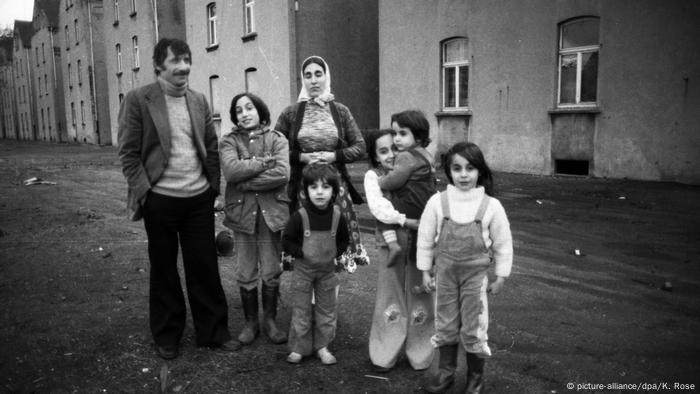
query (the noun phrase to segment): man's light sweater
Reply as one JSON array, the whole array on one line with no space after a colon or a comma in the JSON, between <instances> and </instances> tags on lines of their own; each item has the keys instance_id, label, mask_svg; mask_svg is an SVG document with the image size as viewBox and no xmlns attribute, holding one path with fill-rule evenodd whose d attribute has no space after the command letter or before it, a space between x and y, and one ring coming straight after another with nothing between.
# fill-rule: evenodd
<instances>
[{"instance_id":1,"label":"man's light sweater","mask_svg":"<svg viewBox=\"0 0 700 394\"><path fill-rule=\"evenodd\" d=\"M513 257L513 246L510 226L504 208L497 199L492 198L485 212L482 224L482 234L486 247L492 250L496 276L506 277L510 275ZM435 247L444 217L441 205L440 192L430 198L421 216L417 239L417 268L423 271L432 269ZM473 222L480 204L485 194L484 188L479 186L466 192L461 191L452 185L448 185L447 191L450 213L450 220L461 224Z\"/></svg>"},{"instance_id":2,"label":"man's light sweater","mask_svg":"<svg viewBox=\"0 0 700 394\"><path fill-rule=\"evenodd\" d=\"M168 164L162 176L153 187L154 192L170 196L183 198L197 195L205 191L210 186L203 172L202 164L197 153L193 138L193 132L185 95L177 97L165 93L165 98L171 132L171 149Z\"/></svg>"}]
</instances>

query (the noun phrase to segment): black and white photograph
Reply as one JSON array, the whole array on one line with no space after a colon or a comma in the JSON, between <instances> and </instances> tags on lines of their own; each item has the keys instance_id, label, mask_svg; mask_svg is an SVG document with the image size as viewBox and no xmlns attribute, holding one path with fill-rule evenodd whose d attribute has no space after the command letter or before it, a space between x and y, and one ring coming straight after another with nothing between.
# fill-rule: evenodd
<instances>
[{"instance_id":1,"label":"black and white photograph","mask_svg":"<svg viewBox=\"0 0 700 394\"><path fill-rule=\"evenodd\" d=\"M0 0L0 393L447 393L452 394L687 393L700 391L700 0Z\"/></svg>"}]
</instances>

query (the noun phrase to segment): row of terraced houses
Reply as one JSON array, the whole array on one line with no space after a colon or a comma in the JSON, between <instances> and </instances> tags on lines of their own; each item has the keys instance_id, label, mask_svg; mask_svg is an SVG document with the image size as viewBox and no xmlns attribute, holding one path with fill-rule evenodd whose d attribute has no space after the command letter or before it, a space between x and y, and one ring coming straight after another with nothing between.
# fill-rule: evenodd
<instances>
[{"instance_id":1,"label":"row of terraced houses","mask_svg":"<svg viewBox=\"0 0 700 394\"><path fill-rule=\"evenodd\" d=\"M257 93L268 103L273 119L296 98L301 85L299 63L310 54L322 55L330 65L335 97L349 107L363 130L389 126L390 114L408 108L422 109L431 121L431 150L438 156L453 142L468 140L480 145L495 170L544 175L557 174L667 181L700 184L700 28L700 2L693 0L527 0L35 0L33 21L16 21L13 36L0 39L0 130L2 138L113 145L117 142L117 117L121 100L130 89L155 81L151 57L155 42L164 36L187 40L194 56L190 87L207 94L219 133L230 131L229 105L232 97L243 90Z\"/></svg>"}]
</instances>

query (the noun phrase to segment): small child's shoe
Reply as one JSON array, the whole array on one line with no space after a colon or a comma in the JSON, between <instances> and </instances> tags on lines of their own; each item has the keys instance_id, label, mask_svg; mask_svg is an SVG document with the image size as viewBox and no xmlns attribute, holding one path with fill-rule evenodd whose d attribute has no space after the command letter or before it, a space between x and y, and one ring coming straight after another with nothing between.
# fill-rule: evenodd
<instances>
[{"instance_id":1,"label":"small child's shoe","mask_svg":"<svg viewBox=\"0 0 700 394\"><path fill-rule=\"evenodd\" d=\"M286 360L289 363L294 364L298 364L300 363L302 359L302 355L298 353L294 352L291 352L288 356Z\"/></svg>"},{"instance_id":2,"label":"small child's shoe","mask_svg":"<svg viewBox=\"0 0 700 394\"><path fill-rule=\"evenodd\" d=\"M317 354L321 361L323 365L332 365L337 363L337 361L335 357L327 348L328 347L325 347L318 350Z\"/></svg>"}]
</instances>

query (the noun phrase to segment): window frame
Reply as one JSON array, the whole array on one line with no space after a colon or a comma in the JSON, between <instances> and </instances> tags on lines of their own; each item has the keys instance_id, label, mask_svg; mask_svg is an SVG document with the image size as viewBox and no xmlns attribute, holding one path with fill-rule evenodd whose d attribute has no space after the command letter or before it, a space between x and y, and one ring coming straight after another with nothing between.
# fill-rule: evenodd
<instances>
[{"instance_id":1,"label":"window frame","mask_svg":"<svg viewBox=\"0 0 700 394\"><path fill-rule=\"evenodd\" d=\"M441 56L440 60L441 74L441 109L446 112L453 111L465 111L469 110L469 86L470 60L468 57L464 60L454 61L446 61L447 50L447 46L452 43L459 41L464 41L468 50L469 41L467 37L454 37L444 40L441 44ZM455 73L454 82L455 106L447 106L447 69L454 69ZM467 91L466 102L463 106L460 100L460 67L467 67L467 83L466 87Z\"/></svg>"},{"instance_id":2,"label":"window frame","mask_svg":"<svg viewBox=\"0 0 700 394\"><path fill-rule=\"evenodd\" d=\"M117 61L117 75L121 75L123 72L123 62L121 48L121 44L117 43L115 46Z\"/></svg>"},{"instance_id":3,"label":"window frame","mask_svg":"<svg viewBox=\"0 0 700 394\"><path fill-rule=\"evenodd\" d=\"M82 86L83 81L82 80L82 70L81 59L78 59L77 62L76 73L77 71L78 86Z\"/></svg>"},{"instance_id":4,"label":"window frame","mask_svg":"<svg viewBox=\"0 0 700 394\"><path fill-rule=\"evenodd\" d=\"M136 4L136 0L130 0L130 9L131 7L130 17L134 17L137 15Z\"/></svg>"},{"instance_id":5,"label":"window frame","mask_svg":"<svg viewBox=\"0 0 700 394\"><path fill-rule=\"evenodd\" d=\"M582 65L583 54L598 53L598 63L600 59L600 39L599 35L600 29L600 18L593 16L583 16L570 19L563 22L559 23L558 28L559 37L558 37L557 60L557 86L556 107L564 109L571 108L594 108L598 107L598 89L599 73L596 73L596 97L595 101L581 101L583 64ZM563 49L564 37L563 31L566 26L581 22L587 20L598 21L598 44L592 45L584 45ZM576 55L576 84L575 89L574 102L562 103L562 61L564 56Z\"/></svg>"},{"instance_id":6,"label":"window frame","mask_svg":"<svg viewBox=\"0 0 700 394\"><path fill-rule=\"evenodd\" d=\"M256 33L255 26L255 13L254 8L255 4L255 0L243 0L244 22L244 36L252 35Z\"/></svg>"},{"instance_id":7,"label":"window frame","mask_svg":"<svg viewBox=\"0 0 700 394\"><path fill-rule=\"evenodd\" d=\"M114 0L113 6L114 12L114 20L113 25L118 25L119 23L119 2L118 0Z\"/></svg>"},{"instance_id":8,"label":"window frame","mask_svg":"<svg viewBox=\"0 0 700 394\"><path fill-rule=\"evenodd\" d=\"M216 12L216 2L212 2L206 5L207 25L207 47L213 47L218 46L218 35L217 28L218 16Z\"/></svg>"},{"instance_id":9,"label":"window frame","mask_svg":"<svg viewBox=\"0 0 700 394\"><path fill-rule=\"evenodd\" d=\"M139 51L138 40L138 36L134 35L133 37L132 35L132 44L133 64L133 70L135 71L139 69L140 68Z\"/></svg>"},{"instance_id":10,"label":"window frame","mask_svg":"<svg viewBox=\"0 0 700 394\"><path fill-rule=\"evenodd\" d=\"M219 92L221 80L218 74L214 74L209 77L209 103L211 110L212 114L212 118L219 121L221 117Z\"/></svg>"}]
</instances>

